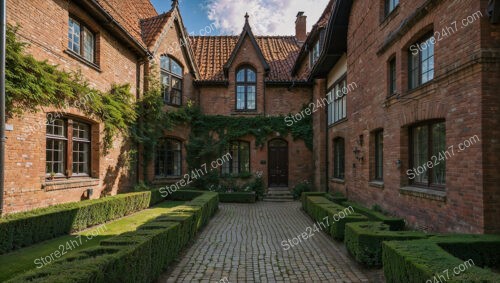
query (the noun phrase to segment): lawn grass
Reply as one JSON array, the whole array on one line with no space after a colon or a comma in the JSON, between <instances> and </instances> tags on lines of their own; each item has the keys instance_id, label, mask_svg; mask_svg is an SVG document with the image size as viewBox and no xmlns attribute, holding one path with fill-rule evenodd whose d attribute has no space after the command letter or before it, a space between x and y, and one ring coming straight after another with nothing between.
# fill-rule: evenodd
<instances>
[{"instance_id":1,"label":"lawn grass","mask_svg":"<svg viewBox=\"0 0 500 283\"><path fill-rule=\"evenodd\" d=\"M5 281L21 273L37 268L37 264L35 264L35 260L48 256L57 251L63 251L59 246L69 244L71 248L63 249L67 252L60 258L73 254L77 251L97 246L103 240L127 232L136 230L137 227L163 214L168 212L173 208L183 204L183 201L166 201L148 209L144 210L123 218L79 232L73 235L69 235L50 240L0 256L0 282Z\"/></svg>"}]
</instances>

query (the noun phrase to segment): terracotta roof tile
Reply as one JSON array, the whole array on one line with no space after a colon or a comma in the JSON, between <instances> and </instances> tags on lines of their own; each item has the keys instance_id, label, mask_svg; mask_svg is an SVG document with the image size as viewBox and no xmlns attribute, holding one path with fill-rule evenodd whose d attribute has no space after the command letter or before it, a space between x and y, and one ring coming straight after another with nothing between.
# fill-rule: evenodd
<instances>
[{"instance_id":1,"label":"terracotta roof tile","mask_svg":"<svg viewBox=\"0 0 500 283\"><path fill-rule=\"evenodd\" d=\"M195 60L199 68L201 79L203 81L225 81L223 69L224 65L229 59L238 42L239 36L196 36L190 38L191 45L193 49ZM266 80L275 82L299 80L303 80L306 78L292 78L291 71L300 50L301 46L294 36L256 36L255 38L266 60L270 67L270 72Z\"/></svg>"},{"instance_id":2,"label":"terracotta roof tile","mask_svg":"<svg viewBox=\"0 0 500 283\"><path fill-rule=\"evenodd\" d=\"M149 46L155 42L158 38L162 31L162 30L169 19L171 15L171 11L151 18L145 19L140 21L142 33L142 39L147 46Z\"/></svg>"},{"instance_id":3,"label":"terracotta roof tile","mask_svg":"<svg viewBox=\"0 0 500 283\"><path fill-rule=\"evenodd\" d=\"M146 45L141 36L141 19L146 19L158 16L158 14L154 7L149 0L96 0L97 3L106 11L136 40L140 43Z\"/></svg>"}]
</instances>

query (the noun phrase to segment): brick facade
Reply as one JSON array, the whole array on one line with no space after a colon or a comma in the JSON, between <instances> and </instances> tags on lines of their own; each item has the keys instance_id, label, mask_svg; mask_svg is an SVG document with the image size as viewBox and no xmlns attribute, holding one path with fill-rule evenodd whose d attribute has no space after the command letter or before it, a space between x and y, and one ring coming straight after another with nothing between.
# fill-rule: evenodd
<instances>
[{"instance_id":1,"label":"brick facade","mask_svg":"<svg viewBox=\"0 0 500 283\"><path fill-rule=\"evenodd\" d=\"M351 199L369 206L378 205L384 210L407 219L411 226L432 231L476 233L499 233L499 225L492 220L499 217L498 176L498 130L498 95L493 94L493 89L498 89L498 25L490 24L486 12L487 1L401 1L398 7L388 16L384 17L384 1L353 1L347 36L347 81L358 86L347 95L347 119L331 126L329 130L329 165L333 159L333 139L340 137L345 138L345 180L332 179L334 165L329 167L330 191L344 193ZM409 166L409 128L417 123L438 119L446 122L446 147L454 145L455 153L446 162L446 186L444 191L422 189L411 185L407 173ZM459 24L456 33L441 39L435 45L435 73L432 81L411 91L408 86L408 55L410 46L427 33L441 31L452 25L455 20ZM374 158L374 134L375 130L383 130L384 139L383 152L383 182L373 182ZM397 94L388 98L388 61L396 57ZM457 147L475 136L481 140L462 151ZM462 27L462 20L474 15L479 10L483 16Z\"/></svg>"}]
</instances>

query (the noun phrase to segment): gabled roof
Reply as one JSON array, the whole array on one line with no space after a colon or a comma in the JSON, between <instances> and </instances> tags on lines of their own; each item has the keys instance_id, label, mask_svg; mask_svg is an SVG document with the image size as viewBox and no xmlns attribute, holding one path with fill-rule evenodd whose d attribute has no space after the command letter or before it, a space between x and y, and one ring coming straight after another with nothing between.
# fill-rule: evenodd
<instances>
[{"instance_id":1,"label":"gabled roof","mask_svg":"<svg viewBox=\"0 0 500 283\"><path fill-rule=\"evenodd\" d=\"M194 58L199 68L201 81L206 81L219 82L227 80L224 70L224 66L228 61L236 47L240 37L238 36L195 36L189 38L194 52ZM271 82L281 82L304 81L306 77L292 77L291 70L297 58L300 48L300 44L294 36L256 36L255 40L261 51L265 60L269 65L269 72L266 81Z\"/></svg>"},{"instance_id":2,"label":"gabled roof","mask_svg":"<svg viewBox=\"0 0 500 283\"><path fill-rule=\"evenodd\" d=\"M259 58L262 64L267 75L270 69L269 65L264 57L261 49L257 43L250 26L248 20L249 16L248 13L245 16L245 24L242 33L241 33L237 42L228 60L224 65L224 72L226 76L228 71L237 55L246 38L248 37L256 51Z\"/></svg>"},{"instance_id":3,"label":"gabled roof","mask_svg":"<svg viewBox=\"0 0 500 283\"><path fill-rule=\"evenodd\" d=\"M159 37L161 33L171 16L172 12L168 12L151 18L140 20L140 24L142 32L142 40L148 47L152 45Z\"/></svg>"},{"instance_id":4,"label":"gabled roof","mask_svg":"<svg viewBox=\"0 0 500 283\"><path fill-rule=\"evenodd\" d=\"M199 68L201 82L223 82L227 81L227 74L225 70L230 67L235 57L245 38L249 38L257 51L265 69L268 70L266 82L296 82L305 81L306 76L298 77L292 77L291 70L299 53L301 45L294 36L254 36L251 30L247 19L242 33L238 36L196 36L190 37L190 41L194 54L194 58Z\"/></svg>"},{"instance_id":5,"label":"gabled roof","mask_svg":"<svg viewBox=\"0 0 500 283\"><path fill-rule=\"evenodd\" d=\"M148 45L143 41L141 27L141 20L158 16L158 14L154 7L149 0L93 0L104 10L112 16L115 21L119 24L137 41L146 47Z\"/></svg>"}]
</instances>

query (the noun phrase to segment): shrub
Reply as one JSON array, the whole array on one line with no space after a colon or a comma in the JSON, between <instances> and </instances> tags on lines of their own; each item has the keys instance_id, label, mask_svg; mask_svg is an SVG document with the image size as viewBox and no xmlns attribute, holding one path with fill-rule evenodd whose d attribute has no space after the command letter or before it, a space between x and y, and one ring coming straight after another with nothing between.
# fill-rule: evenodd
<instances>
[{"instance_id":1,"label":"shrub","mask_svg":"<svg viewBox=\"0 0 500 283\"><path fill-rule=\"evenodd\" d=\"M53 263L41 269L28 272L12 279L8 282L106 282L151 282L156 281L158 277L163 271L177 256L180 251L194 236L201 226L197 225L205 223L204 219L208 219L216 210L218 199L217 193L207 192L186 203L186 204L143 225L133 232L128 232L101 242L100 247L84 250Z\"/></svg>"},{"instance_id":2,"label":"shrub","mask_svg":"<svg viewBox=\"0 0 500 283\"><path fill-rule=\"evenodd\" d=\"M296 200L300 198L303 192L308 192L312 191L312 186L309 181L303 181L305 182L298 183L293 189L293 198Z\"/></svg>"},{"instance_id":3,"label":"shrub","mask_svg":"<svg viewBox=\"0 0 500 283\"><path fill-rule=\"evenodd\" d=\"M389 240L399 240L422 239L428 237L425 233L412 231L391 231L390 226L381 222L357 222L355 223L347 223L345 230L345 242L347 249L354 257L356 261L366 266L374 267L378 267L382 265L382 242Z\"/></svg>"},{"instance_id":4,"label":"shrub","mask_svg":"<svg viewBox=\"0 0 500 283\"><path fill-rule=\"evenodd\" d=\"M342 194L338 192L337 192L333 194L325 194L325 197L329 200L333 202L338 204L342 204L342 203L347 201L348 199Z\"/></svg>"},{"instance_id":5,"label":"shrub","mask_svg":"<svg viewBox=\"0 0 500 283\"><path fill-rule=\"evenodd\" d=\"M381 221L384 223L389 225L391 231L400 231L404 229L405 225L405 220L401 218L398 218L387 216L381 213L364 207L358 204L353 202L348 201L341 203L345 206L349 207L349 206L353 207L355 211L364 215L368 217L370 220L375 221Z\"/></svg>"},{"instance_id":6,"label":"shrub","mask_svg":"<svg viewBox=\"0 0 500 283\"><path fill-rule=\"evenodd\" d=\"M369 221L367 217L358 213L353 210L334 203L322 196L306 196L305 195L306 211L315 221L324 222L328 216L328 232L334 239L342 241L344 239L345 223Z\"/></svg>"},{"instance_id":7,"label":"shrub","mask_svg":"<svg viewBox=\"0 0 500 283\"><path fill-rule=\"evenodd\" d=\"M384 242L382 254L384 271L386 282L390 283L395 282L407 282L411 283L416 282L433 282L441 276L446 276L446 272L451 276L447 282L500 282L500 275L486 269L482 269L469 261L469 265L467 269L459 274L454 274L453 269L464 265L469 259L465 260L455 257L439 247L437 238L432 238L428 239L409 241L392 241ZM477 242L489 243L490 247L497 245L496 243L500 242L500 236L493 236L487 235L478 237L484 237L483 240L477 238L470 241L459 235L458 238L462 238L463 249L467 247L474 250L478 247ZM497 250L491 250L487 253L491 255L499 252Z\"/></svg>"},{"instance_id":8,"label":"shrub","mask_svg":"<svg viewBox=\"0 0 500 283\"><path fill-rule=\"evenodd\" d=\"M32 211L9 215L0 219L0 254L8 252L63 235L82 230L92 226L107 222L147 208L151 205L163 200L157 190L125 194L93 200L89 200L38 209Z\"/></svg>"},{"instance_id":9,"label":"shrub","mask_svg":"<svg viewBox=\"0 0 500 283\"><path fill-rule=\"evenodd\" d=\"M256 195L255 192L237 192L235 193L219 193L219 196L220 202L225 203L255 203L256 199Z\"/></svg>"},{"instance_id":10,"label":"shrub","mask_svg":"<svg viewBox=\"0 0 500 283\"><path fill-rule=\"evenodd\" d=\"M322 192L303 192L301 196L302 205L302 209L307 212L308 208L307 207L307 201L306 201L308 196L325 196L326 194Z\"/></svg>"}]
</instances>

